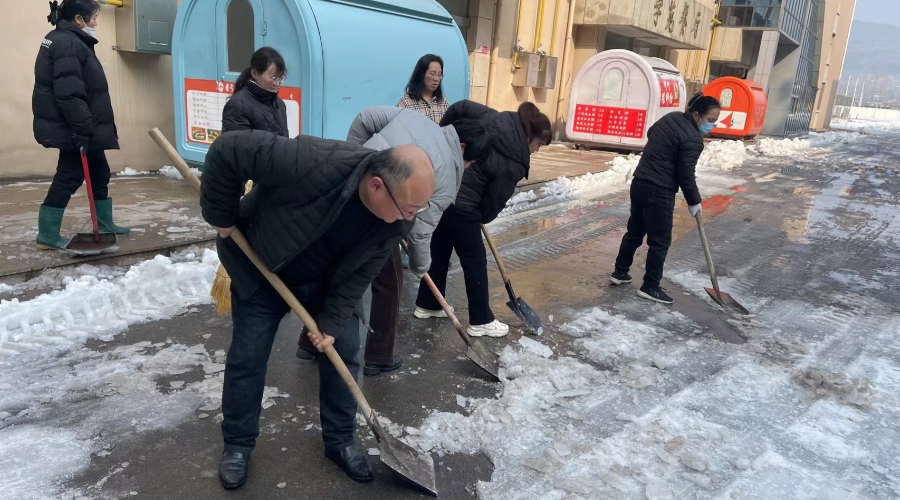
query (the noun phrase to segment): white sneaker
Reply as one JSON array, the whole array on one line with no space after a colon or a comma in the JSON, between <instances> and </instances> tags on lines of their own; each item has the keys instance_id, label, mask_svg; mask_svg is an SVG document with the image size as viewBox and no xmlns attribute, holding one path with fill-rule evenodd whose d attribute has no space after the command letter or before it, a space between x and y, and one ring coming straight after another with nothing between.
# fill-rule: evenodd
<instances>
[{"instance_id":1,"label":"white sneaker","mask_svg":"<svg viewBox=\"0 0 900 500\"><path fill-rule=\"evenodd\" d=\"M437 311L425 309L417 306L414 312L414 317L419 319L438 318L447 318L448 316L446 312L442 310L437 310Z\"/></svg>"},{"instance_id":2,"label":"white sneaker","mask_svg":"<svg viewBox=\"0 0 900 500\"><path fill-rule=\"evenodd\" d=\"M490 323L482 325L470 325L467 329L468 336L477 337L487 336L492 337L501 337L506 336L509 332L509 326L497 320L495 320Z\"/></svg>"}]
</instances>

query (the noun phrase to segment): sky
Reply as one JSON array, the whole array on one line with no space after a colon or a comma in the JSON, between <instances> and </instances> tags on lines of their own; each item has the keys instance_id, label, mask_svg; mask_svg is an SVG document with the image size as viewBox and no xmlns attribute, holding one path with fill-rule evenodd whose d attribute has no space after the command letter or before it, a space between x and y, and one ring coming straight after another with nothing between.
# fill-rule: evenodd
<instances>
[{"instance_id":1,"label":"sky","mask_svg":"<svg viewBox=\"0 0 900 500\"><path fill-rule=\"evenodd\" d=\"M900 26L900 0L857 0L856 10L854 16L855 20L867 21Z\"/></svg>"}]
</instances>

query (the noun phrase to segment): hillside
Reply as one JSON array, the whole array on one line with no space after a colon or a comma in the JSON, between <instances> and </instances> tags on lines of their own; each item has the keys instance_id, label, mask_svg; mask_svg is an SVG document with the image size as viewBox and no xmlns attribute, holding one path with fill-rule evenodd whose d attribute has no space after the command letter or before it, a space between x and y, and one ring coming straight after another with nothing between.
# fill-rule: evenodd
<instances>
[{"instance_id":1,"label":"hillside","mask_svg":"<svg viewBox=\"0 0 900 500\"><path fill-rule=\"evenodd\" d=\"M843 75L869 75L900 76L900 60L897 56L900 51L900 27L862 21L854 21L852 26Z\"/></svg>"}]
</instances>

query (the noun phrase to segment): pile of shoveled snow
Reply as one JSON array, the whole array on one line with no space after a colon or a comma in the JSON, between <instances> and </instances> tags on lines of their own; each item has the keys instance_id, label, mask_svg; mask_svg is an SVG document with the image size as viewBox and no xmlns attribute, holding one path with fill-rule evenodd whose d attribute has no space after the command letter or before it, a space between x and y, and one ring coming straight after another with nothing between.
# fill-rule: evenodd
<instances>
[{"instance_id":1,"label":"pile of shoveled snow","mask_svg":"<svg viewBox=\"0 0 900 500\"><path fill-rule=\"evenodd\" d=\"M736 170L741 168L747 156L747 149L742 141L724 140L718 140L707 144L697 163L697 170L729 171Z\"/></svg>"},{"instance_id":2,"label":"pile of shoveled snow","mask_svg":"<svg viewBox=\"0 0 900 500\"><path fill-rule=\"evenodd\" d=\"M836 132L831 131L823 133L809 132L809 138L812 148L830 148L842 144L846 144L854 142L859 139L860 135L858 132Z\"/></svg>"},{"instance_id":3,"label":"pile of shoveled snow","mask_svg":"<svg viewBox=\"0 0 900 500\"><path fill-rule=\"evenodd\" d=\"M122 276L102 276L87 274L75 278L67 277L63 279L64 288L26 301L16 299L0 301L0 355L7 355L44 346L71 347L89 338L111 339L113 335L136 323L172 317L187 305L211 303L209 293L219 262L216 251L205 249L201 256L182 262L174 262L168 257L159 255L152 259L133 266Z\"/></svg>"},{"instance_id":4,"label":"pile of shoveled snow","mask_svg":"<svg viewBox=\"0 0 900 500\"><path fill-rule=\"evenodd\" d=\"M804 152L810 149L811 145L809 140L796 138L792 139L784 139L762 138L754 148L760 155L774 157L784 157L793 156L799 153Z\"/></svg>"},{"instance_id":5,"label":"pile of shoveled snow","mask_svg":"<svg viewBox=\"0 0 900 500\"><path fill-rule=\"evenodd\" d=\"M500 216L508 215L526 207L531 208L533 203L539 202L550 203L600 195L624 188L633 176L634 171L640 160L640 155L631 154L626 157L618 156L607 162L609 168L603 172L589 173L575 178L561 177L542 186L537 193L533 190L517 193L507 203L506 207Z\"/></svg>"},{"instance_id":6,"label":"pile of shoveled snow","mask_svg":"<svg viewBox=\"0 0 900 500\"><path fill-rule=\"evenodd\" d=\"M172 179L179 180L184 179L177 169L173 166L167 166L169 165L163 167L159 170L159 174ZM191 168L190 170L196 177L200 177L203 174L196 168Z\"/></svg>"}]
</instances>

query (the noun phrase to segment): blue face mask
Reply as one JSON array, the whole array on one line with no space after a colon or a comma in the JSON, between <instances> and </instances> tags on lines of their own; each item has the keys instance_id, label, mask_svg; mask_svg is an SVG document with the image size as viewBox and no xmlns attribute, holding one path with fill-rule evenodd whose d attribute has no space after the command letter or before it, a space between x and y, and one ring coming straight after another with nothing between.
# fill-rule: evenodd
<instances>
[{"instance_id":1,"label":"blue face mask","mask_svg":"<svg viewBox=\"0 0 900 500\"><path fill-rule=\"evenodd\" d=\"M714 128L715 128L715 123L703 122L700 126L699 128L702 135L705 136L709 135Z\"/></svg>"}]
</instances>

